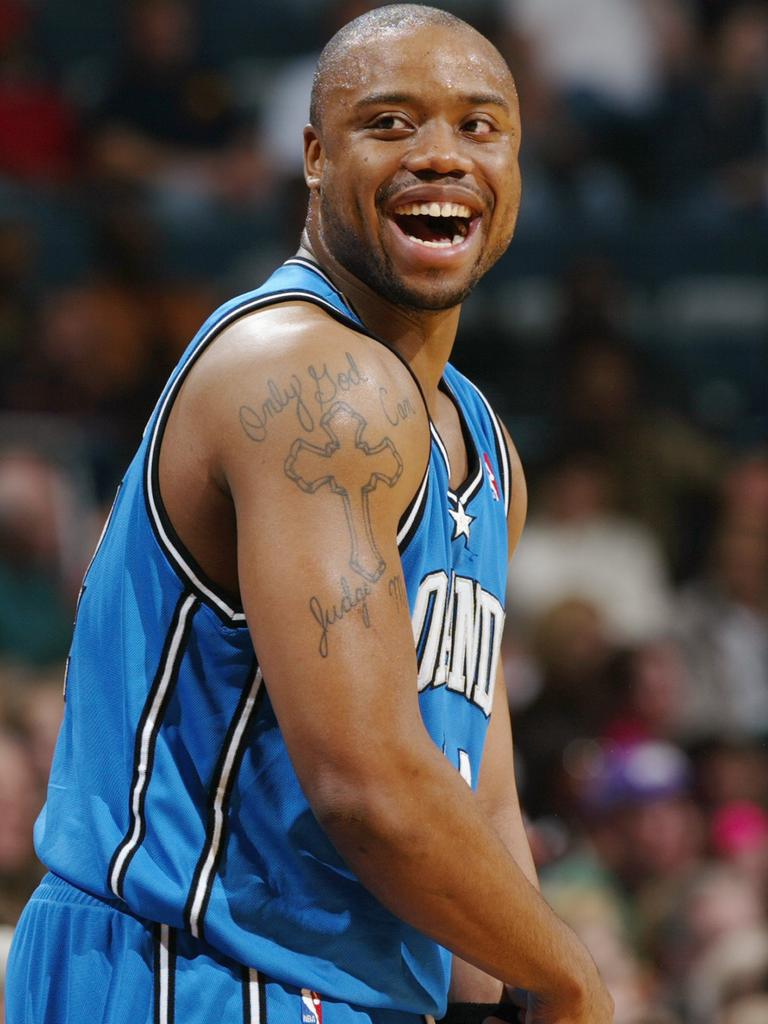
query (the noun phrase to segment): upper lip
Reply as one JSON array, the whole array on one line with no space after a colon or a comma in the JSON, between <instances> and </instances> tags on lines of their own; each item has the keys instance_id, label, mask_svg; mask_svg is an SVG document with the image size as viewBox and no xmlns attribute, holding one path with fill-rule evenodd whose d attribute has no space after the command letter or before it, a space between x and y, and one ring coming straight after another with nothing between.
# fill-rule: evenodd
<instances>
[{"instance_id":1,"label":"upper lip","mask_svg":"<svg viewBox=\"0 0 768 1024\"><path fill-rule=\"evenodd\" d=\"M385 205L385 212L391 216L398 208L407 204L416 202L423 203L453 203L467 206L472 212L473 217L483 215L483 203L475 193L459 187L430 185L425 184L402 190L388 200Z\"/></svg>"}]
</instances>

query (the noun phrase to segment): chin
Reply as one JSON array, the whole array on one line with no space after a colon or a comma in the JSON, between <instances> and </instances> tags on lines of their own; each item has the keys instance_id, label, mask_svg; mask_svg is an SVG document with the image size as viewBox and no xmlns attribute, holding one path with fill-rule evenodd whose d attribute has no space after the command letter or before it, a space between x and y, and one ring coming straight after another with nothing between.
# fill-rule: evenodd
<instances>
[{"instance_id":1,"label":"chin","mask_svg":"<svg viewBox=\"0 0 768 1024\"><path fill-rule=\"evenodd\" d=\"M483 273L476 272L463 280L446 282L444 270L436 269L422 274L415 279L398 274L392 262L386 258L373 265L369 262L357 268L356 275L386 301L401 308L416 311L444 311L460 305L471 293Z\"/></svg>"},{"instance_id":2,"label":"chin","mask_svg":"<svg viewBox=\"0 0 768 1024\"><path fill-rule=\"evenodd\" d=\"M462 287L450 287L441 283L419 287L410 285L405 281L390 282L386 287L377 288L378 292L389 302L406 309L424 311L438 311L451 309L463 303L474 288L475 281Z\"/></svg>"}]
</instances>

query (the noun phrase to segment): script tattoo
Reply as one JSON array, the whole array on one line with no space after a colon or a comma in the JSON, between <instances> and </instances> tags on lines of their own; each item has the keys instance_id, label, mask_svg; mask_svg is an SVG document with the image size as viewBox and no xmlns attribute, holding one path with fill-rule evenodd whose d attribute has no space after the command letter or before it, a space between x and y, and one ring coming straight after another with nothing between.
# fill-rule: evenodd
<instances>
[{"instance_id":1,"label":"script tattoo","mask_svg":"<svg viewBox=\"0 0 768 1024\"><path fill-rule=\"evenodd\" d=\"M344 402L337 402L321 417L320 424L330 440L322 447L299 438L294 442L284 467L286 475L308 494L327 486L342 499L348 528L351 548L349 566L369 582L377 582L387 567L373 536L368 496L381 482L392 488L402 475L403 462L392 441L387 436L374 446L362 439L368 422Z\"/></svg>"},{"instance_id":2,"label":"script tattoo","mask_svg":"<svg viewBox=\"0 0 768 1024\"><path fill-rule=\"evenodd\" d=\"M339 392L347 392L367 379L359 370L352 355L346 351L347 366L344 371L332 374L325 362L320 366L311 365L306 369L315 386L314 397L322 409L334 401Z\"/></svg>"},{"instance_id":3,"label":"script tattoo","mask_svg":"<svg viewBox=\"0 0 768 1024\"><path fill-rule=\"evenodd\" d=\"M292 374L286 383L280 384L270 377L266 383L267 396L256 405L241 405L239 411L240 423L247 436L258 444L267 439L270 423L287 409L293 407L299 424L303 430L310 432L315 429L315 417L304 395L304 384L300 375ZM331 404L340 392L349 392L367 379L358 367L351 353L345 352L346 364L343 370L331 370L325 361L320 365L311 364L305 369L313 388L310 397L318 404L321 413Z\"/></svg>"},{"instance_id":4,"label":"script tattoo","mask_svg":"<svg viewBox=\"0 0 768 1024\"><path fill-rule=\"evenodd\" d=\"M393 426L397 426L403 421L415 415L416 412L410 399L406 397L398 401L391 400L388 396L388 389L383 386L379 388L379 397L382 410L389 423Z\"/></svg>"},{"instance_id":5,"label":"script tattoo","mask_svg":"<svg viewBox=\"0 0 768 1024\"><path fill-rule=\"evenodd\" d=\"M398 609L402 608L406 602L406 593L402 575L398 574L391 577L388 582L388 591L389 595L395 602Z\"/></svg>"},{"instance_id":6,"label":"script tattoo","mask_svg":"<svg viewBox=\"0 0 768 1024\"><path fill-rule=\"evenodd\" d=\"M267 436L269 423L293 403L295 403L296 416L303 429L310 431L314 429L315 422L311 412L302 396L302 382L298 375L294 374L290 377L288 385L280 386L271 377L267 382L267 398L256 408L244 405L239 408L240 422L247 436L258 443L263 442Z\"/></svg>"},{"instance_id":7,"label":"script tattoo","mask_svg":"<svg viewBox=\"0 0 768 1024\"><path fill-rule=\"evenodd\" d=\"M326 658L328 654L328 636L330 627L341 621L349 614L356 609L360 609L362 620L367 629L370 625L370 619L367 599L370 595L371 591L367 583L363 583L352 590L346 578L341 577L341 596L339 601L326 609L315 595L311 598L309 603L310 611L321 629L318 650L322 658Z\"/></svg>"}]
</instances>

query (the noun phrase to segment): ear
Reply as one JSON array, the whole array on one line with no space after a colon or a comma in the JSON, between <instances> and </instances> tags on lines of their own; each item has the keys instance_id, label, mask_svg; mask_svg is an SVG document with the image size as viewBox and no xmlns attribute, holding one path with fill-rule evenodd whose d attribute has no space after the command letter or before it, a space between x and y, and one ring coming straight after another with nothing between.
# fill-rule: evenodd
<instances>
[{"instance_id":1,"label":"ear","mask_svg":"<svg viewBox=\"0 0 768 1024\"><path fill-rule=\"evenodd\" d=\"M317 130L310 123L304 127L303 135L304 143L304 175L306 183L310 191L319 189L325 160L324 150Z\"/></svg>"}]
</instances>

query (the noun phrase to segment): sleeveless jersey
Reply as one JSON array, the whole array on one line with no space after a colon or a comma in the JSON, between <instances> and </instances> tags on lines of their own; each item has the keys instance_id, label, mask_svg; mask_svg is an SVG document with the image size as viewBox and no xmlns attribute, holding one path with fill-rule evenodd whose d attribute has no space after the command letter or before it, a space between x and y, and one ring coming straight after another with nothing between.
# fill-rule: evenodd
<instances>
[{"instance_id":1,"label":"sleeveless jersey","mask_svg":"<svg viewBox=\"0 0 768 1024\"><path fill-rule=\"evenodd\" d=\"M130 912L204 939L225 954L280 981L356 1005L438 1015L444 1011L451 957L443 948L390 913L358 882L319 826L298 783L261 675L243 613L206 577L179 539L163 508L158 489L158 450L174 397L197 358L236 318L272 304L294 300L311 302L364 336L369 333L341 294L313 263L296 257L280 267L261 288L227 302L208 319L179 360L150 419L141 444L124 477L82 587L67 672L65 713L52 767L47 802L36 825L37 854L52 871L88 893L122 901ZM506 575L509 462L501 427L482 395L449 364L441 384L459 412L469 457L468 479L454 492L446 450L433 425L429 469L401 524L398 536L419 664L418 684L421 713L432 739L470 785L476 780L489 719L501 639Z\"/></svg>"}]
</instances>

